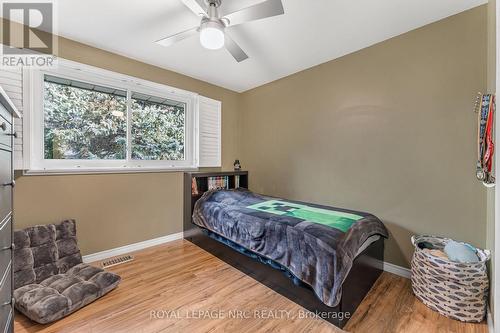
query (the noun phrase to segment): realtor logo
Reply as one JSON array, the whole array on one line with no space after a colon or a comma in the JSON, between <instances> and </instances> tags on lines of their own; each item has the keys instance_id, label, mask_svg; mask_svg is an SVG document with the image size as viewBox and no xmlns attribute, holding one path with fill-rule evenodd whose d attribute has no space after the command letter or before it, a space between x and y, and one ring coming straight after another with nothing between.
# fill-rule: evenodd
<instances>
[{"instance_id":1,"label":"realtor logo","mask_svg":"<svg viewBox=\"0 0 500 333\"><path fill-rule=\"evenodd\" d=\"M54 14L53 2L37 2L35 3L2 1L2 17L4 18L2 24L3 52L1 66L8 66L53 67L55 59L55 49Z\"/></svg>"}]
</instances>

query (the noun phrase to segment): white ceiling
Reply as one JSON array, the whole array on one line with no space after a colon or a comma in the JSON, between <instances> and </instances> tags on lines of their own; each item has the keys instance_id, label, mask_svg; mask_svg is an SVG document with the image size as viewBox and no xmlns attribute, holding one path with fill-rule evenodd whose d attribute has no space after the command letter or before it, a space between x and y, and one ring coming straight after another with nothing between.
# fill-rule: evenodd
<instances>
[{"instance_id":1,"label":"white ceiling","mask_svg":"<svg viewBox=\"0 0 500 333\"><path fill-rule=\"evenodd\" d=\"M238 64L225 49L214 51L205 50L200 44L197 36L169 47L158 46L154 41L197 25L200 20L178 0L58 0L57 21L59 35L212 83L239 92L244 91L353 52L395 36L485 3L487 0L293 0L283 0L284 15L243 24L231 28L227 31L251 58ZM263 0L223 0L222 9L238 8L261 2Z\"/></svg>"}]
</instances>

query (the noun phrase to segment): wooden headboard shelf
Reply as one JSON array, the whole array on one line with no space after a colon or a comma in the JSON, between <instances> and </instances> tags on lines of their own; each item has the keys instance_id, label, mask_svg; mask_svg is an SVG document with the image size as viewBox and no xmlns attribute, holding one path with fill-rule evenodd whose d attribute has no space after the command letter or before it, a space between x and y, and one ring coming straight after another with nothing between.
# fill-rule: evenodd
<instances>
[{"instance_id":1,"label":"wooden headboard shelf","mask_svg":"<svg viewBox=\"0 0 500 333\"><path fill-rule=\"evenodd\" d=\"M185 236L189 235L195 226L192 223L192 215L195 203L202 196L204 192L208 191L209 178L214 177L227 177L228 187L230 189L236 188L237 178L239 179L239 188L248 188L248 171L223 171L221 172L188 172L184 173L184 196L183 227ZM198 194L192 194L192 184L194 178L197 184Z\"/></svg>"}]
</instances>

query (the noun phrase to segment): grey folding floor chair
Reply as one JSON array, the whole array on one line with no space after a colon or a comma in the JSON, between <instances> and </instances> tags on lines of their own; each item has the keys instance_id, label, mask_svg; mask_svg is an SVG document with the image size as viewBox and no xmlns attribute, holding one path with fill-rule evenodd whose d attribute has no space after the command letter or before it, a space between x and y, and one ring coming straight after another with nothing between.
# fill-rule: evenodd
<instances>
[{"instance_id":1,"label":"grey folding floor chair","mask_svg":"<svg viewBox=\"0 0 500 333\"><path fill-rule=\"evenodd\" d=\"M76 230L76 222L72 220L66 220L59 224L42 225L14 231L14 288L15 308L32 320L42 324L51 322L66 316L99 298L115 288L120 282L120 276L97 267L83 263L80 251L77 245Z\"/></svg>"}]
</instances>

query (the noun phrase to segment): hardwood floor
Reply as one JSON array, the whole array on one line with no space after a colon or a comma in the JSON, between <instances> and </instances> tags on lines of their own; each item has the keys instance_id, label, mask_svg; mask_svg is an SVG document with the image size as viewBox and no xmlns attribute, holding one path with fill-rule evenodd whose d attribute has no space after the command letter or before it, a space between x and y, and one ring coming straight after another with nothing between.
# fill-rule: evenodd
<instances>
[{"instance_id":1,"label":"hardwood floor","mask_svg":"<svg viewBox=\"0 0 500 333\"><path fill-rule=\"evenodd\" d=\"M307 313L299 306L187 241L182 240L136 252L134 261L109 268L123 277L119 287L107 295L64 319L49 325L37 325L17 312L15 323L15 332L86 332L98 333L105 332L294 332L343 332L327 322L317 318L299 318ZM412 295L409 280L384 272L344 329L350 332L427 332L487 332L486 324L466 324L448 319L435 313L419 302Z\"/></svg>"}]
</instances>

